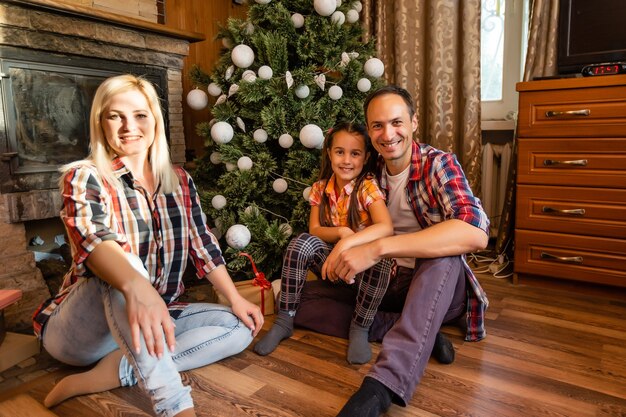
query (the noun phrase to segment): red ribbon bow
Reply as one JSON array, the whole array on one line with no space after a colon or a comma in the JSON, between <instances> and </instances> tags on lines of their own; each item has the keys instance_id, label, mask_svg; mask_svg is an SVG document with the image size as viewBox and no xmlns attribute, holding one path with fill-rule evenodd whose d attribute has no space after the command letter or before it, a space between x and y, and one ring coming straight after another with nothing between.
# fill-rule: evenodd
<instances>
[{"instance_id":1,"label":"red ribbon bow","mask_svg":"<svg viewBox=\"0 0 626 417\"><path fill-rule=\"evenodd\" d=\"M265 308L264 291L271 288L271 284L266 278L264 273L257 270L256 266L251 256L244 252L240 252L239 255L247 257L250 261L252 266L255 277L253 280L253 285L261 287L261 309L263 314L265 314Z\"/></svg>"}]
</instances>

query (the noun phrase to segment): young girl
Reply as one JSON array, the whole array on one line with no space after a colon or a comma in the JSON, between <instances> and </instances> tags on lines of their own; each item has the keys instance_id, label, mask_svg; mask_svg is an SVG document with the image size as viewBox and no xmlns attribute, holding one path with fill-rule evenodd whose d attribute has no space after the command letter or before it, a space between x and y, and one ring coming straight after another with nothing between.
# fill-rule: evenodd
<instances>
[{"instance_id":1,"label":"young girl","mask_svg":"<svg viewBox=\"0 0 626 417\"><path fill-rule=\"evenodd\" d=\"M334 270L335 264L342 251L393 234L393 228L391 219L385 204L385 198L376 181L370 173L377 159L365 127L349 123L343 123L334 127L326 137L322 152L322 161L319 179L313 186L310 197L311 209L309 224L309 233L303 233L291 241L284 256L278 315L271 329L253 348L257 354L266 355L272 352L282 340L292 335L294 318L300 302L300 297L309 268L336 285L350 285L356 290L356 306L350 327L347 359L349 363L360 364L368 362L371 358L371 350L368 340L368 332L391 277L391 260L385 260L356 277L339 277Z\"/></svg>"}]
</instances>

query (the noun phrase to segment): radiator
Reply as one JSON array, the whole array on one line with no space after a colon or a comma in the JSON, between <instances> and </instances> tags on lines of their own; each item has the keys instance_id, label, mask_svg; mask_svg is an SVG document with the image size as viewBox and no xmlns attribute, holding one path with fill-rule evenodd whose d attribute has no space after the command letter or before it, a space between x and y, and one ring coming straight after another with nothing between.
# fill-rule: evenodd
<instances>
[{"instance_id":1,"label":"radiator","mask_svg":"<svg viewBox=\"0 0 626 417\"><path fill-rule=\"evenodd\" d=\"M490 237L495 237L497 234L502 212L506 190L508 172L511 160L512 148L511 143L501 144L496 144L488 143L483 146L482 167L482 179L481 183L482 193L482 200L483 206L491 222L490 231Z\"/></svg>"}]
</instances>

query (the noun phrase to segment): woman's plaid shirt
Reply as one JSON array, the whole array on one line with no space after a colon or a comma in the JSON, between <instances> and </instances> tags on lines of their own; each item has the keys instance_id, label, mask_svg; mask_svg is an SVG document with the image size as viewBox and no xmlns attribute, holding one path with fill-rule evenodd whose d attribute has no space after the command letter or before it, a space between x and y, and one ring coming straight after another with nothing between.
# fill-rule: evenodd
<instances>
[{"instance_id":1,"label":"woman's plaid shirt","mask_svg":"<svg viewBox=\"0 0 626 417\"><path fill-rule=\"evenodd\" d=\"M41 330L50 315L71 291L79 279L94 277L84 262L99 243L106 240L112 240L120 244L125 251L135 254L140 258L147 270L153 285L161 295L175 318L183 305L175 301L184 291L182 277L189 258L191 258L200 279L225 262L216 239L209 231L193 180L185 170L179 167L174 168L180 180L178 189L169 195L158 191L151 197L133 180L132 175L119 158L112 160L114 172L123 184L123 192L104 184L95 167L90 164L81 165L67 173L64 178L62 195L63 203L61 218L65 226L71 249L73 264L65 276L59 294L45 301L33 315L35 335L41 336Z\"/></svg>"}]
</instances>

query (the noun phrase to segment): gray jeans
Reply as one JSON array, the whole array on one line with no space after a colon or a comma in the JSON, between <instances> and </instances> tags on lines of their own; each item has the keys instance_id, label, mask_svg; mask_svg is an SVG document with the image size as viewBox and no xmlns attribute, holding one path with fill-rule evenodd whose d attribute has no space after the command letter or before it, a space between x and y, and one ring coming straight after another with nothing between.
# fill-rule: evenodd
<instances>
[{"instance_id":1,"label":"gray jeans","mask_svg":"<svg viewBox=\"0 0 626 417\"><path fill-rule=\"evenodd\" d=\"M58 361L77 366L91 365L116 349L122 349L124 356L119 367L120 385L127 386L138 383L150 395L155 413L159 416L171 416L193 406L189 387L183 386L179 372L204 366L242 351L252 342L252 334L228 307L215 304L202 303L188 304L175 321L176 348L173 353L166 348L161 360L150 356L142 339L141 353L137 354L131 348L130 328L127 317L125 300L121 293L97 277L83 280L54 311L45 326L42 339L44 348Z\"/></svg>"}]
</instances>

